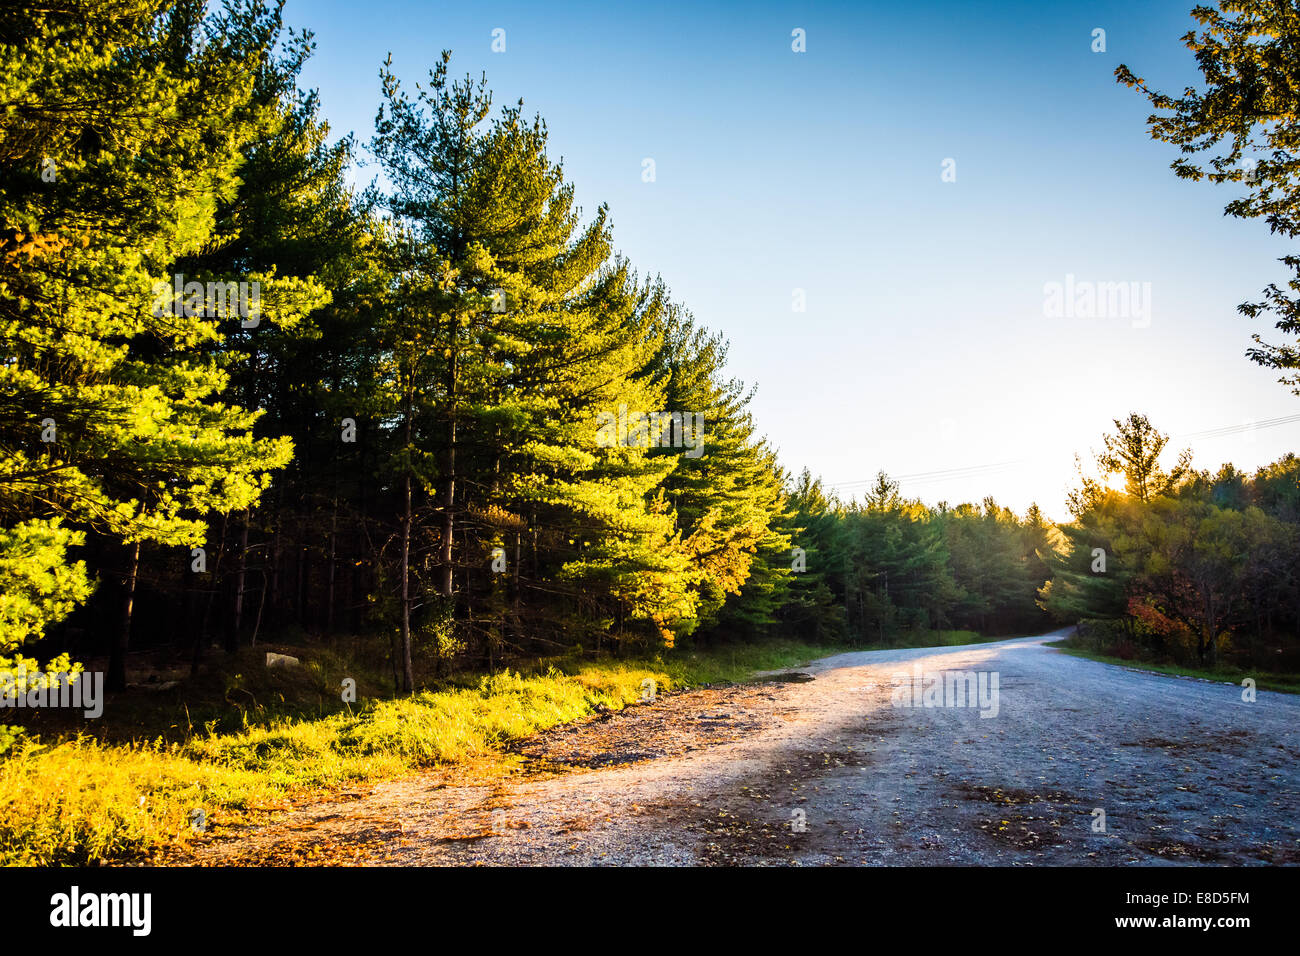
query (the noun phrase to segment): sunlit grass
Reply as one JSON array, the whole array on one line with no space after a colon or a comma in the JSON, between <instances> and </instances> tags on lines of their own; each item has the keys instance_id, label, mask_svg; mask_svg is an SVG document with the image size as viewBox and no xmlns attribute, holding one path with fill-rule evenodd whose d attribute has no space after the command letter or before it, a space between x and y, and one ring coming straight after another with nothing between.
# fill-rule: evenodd
<instances>
[{"instance_id":1,"label":"sunlit grass","mask_svg":"<svg viewBox=\"0 0 1300 956\"><path fill-rule=\"evenodd\" d=\"M977 631L963 630L925 630L923 631L904 631L883 642L873 642L853 649L860 650L898 649L955 646L1006 640L1012 636L982 636Z\"/></svg>"},{"instance_id":2,"label":"sunlit grass","mask_svg":"<svg viewBox=\"0 0 1300 956\"><path fill-rule=\"evenodd\" d=\"M744 679L757 670L787 667L841 649L784 643L665 653L643 660L555 661L533 674L504 671L478 678L476 684L426 691L398 699L375 699L359 709L316 716L307 701L300 701L302 713L291 714L294 699L279 695L280 712L243 715L245 728L234 732L188 726L181 741L159 736L148 742L110 743L81 736L43 741L20 737L0 763L0 863L27 865L72 865L139 858L193 838L193 811L202 809L206 828L223 826L298 792L396 776L416 769L464 761L536 732L596 713L599 708L618 709L641 697L643 681L652 678L659 693L702 683Z\"/></svg>"}]
</instances>

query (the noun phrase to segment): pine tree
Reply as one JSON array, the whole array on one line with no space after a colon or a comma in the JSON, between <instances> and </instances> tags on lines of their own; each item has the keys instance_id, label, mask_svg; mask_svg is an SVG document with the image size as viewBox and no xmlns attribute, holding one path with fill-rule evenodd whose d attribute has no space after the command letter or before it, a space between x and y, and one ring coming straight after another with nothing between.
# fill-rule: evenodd
<instances>
[{"instance_id":1,"label":"pine tree","mask_svg":"<svg viewBox=\"0 0 1300 956\"><path fill-rule=\"evenodd\" d=\"M6 105L0 137L0 343L0 527L29 543L16 571L21 590L40 590L50 562L87 532L125 547L133 560L124 579L127 610L141 541L187 549L205 544L207 514L249 507L266 487L268 470L283 466L290 454L289 443L250 434L258 412L219 401L229 376L202 350L222 337L217 324L192 297L173 303L169 265L210 241L216 205L234 192L241 151L254 132L239 114L250 95L260 8L252 3L223 13L220 48L198 58L189 47L203 4L66 0L7 9L0 21L0 98ZM58 581L44 626L85 595L86 582L75 563ZM126 633L118 634L109 686L122 687Z\"/></svg>"},{"instance_id":2,"label":"pine tree","mask_svg":"<svg viewBox=\"0 0 1300 956\"><path fill-rule=\"evenodd\" d=\"M481 626L473 602L495 588L485 558L501 528L482 516L496 514L531 534L530 576L520 575L521 549L516 546L515 607L524 588L540 599L546 589L566 591L575 614L552 617L554 627L611 625L620 636L627 621L644 621L667 640L672 623L692 610L684 585L687 557L678 542L669 508L656 493L674 463L651 458L638 443L599 447L598 417L619 408L655 409L662 395L657 383L641 374L658 344L652 322L660 303L649 287L640 287L626 262L614 261L606 208L581 229L571 186L546 154L547 130L539 119L526 122L518 105L489 121L490 98L482 81L448 81L446 53L413 100L405 94L389 63L383 70L385 101L377 120L373 147L394 186L387 205L411 237L411 258L401 274L389 343L410 342L420 351L420 423L403 442L414 493L433 493L437 517L437 591L444 603L456 598L455 572L480 583L462 595L461 620L470 628Z\"/></svg>"},{"instance_id":3,"label":"pine tree","mask_svg":"<svg viewBox=\"0 0 1300 956\"><path fill-rule=\"evenodd\" d=\"M843 636L846 629L843 597L845 556L843 534L843 522L839 502L825 491L820 479L815 479L805 467L789 492L790 516L777 525L789 534L791 542L789 585L779 606L779 614L787 633L804 639L833 640Z\"/></svg>"},{"instance_id":4,"label":"pine tree","mask_svg":"<svg viewBox=\"0 0 1300 956\"><path fill-rule=\"evenodd\" d=\"M785 513L782 477L773 452L758 435L748 405L754 392L725 374L727 342L699 327L684 308L673 303L664 312L663 343L655 360L655 373L664 379L666 407L703 424L704 446L698 457L680 448L657 449L655 454L677 458L676 466L666 479L665 492L673 506L694 574L692 589L698 596L695 616L686 623L686 628L721 626L752 636L768 629L776 620L774 612L782 597L790 563L790 538L778 526Z\"/></svg>"},{"instance_id":5,"label":"pine tree","mask_svg":"<svg viewBox=\"0 0 1300 956\"><path fill-rule=\"evenodd\" d=\"M1113 420L1117 433L1104 435L1105 450L1096 460L1103 474L1123 474L1127 492L1143 502L1148 502L1156 497L1170 494L1191 468L1191 450L1183 450L1173 468L1167 472L1159 465L1159 460L1168 443L1168 437L1155 429L1144 415L1132 413L1126 418Z\"/></svg>"}]
</instances>

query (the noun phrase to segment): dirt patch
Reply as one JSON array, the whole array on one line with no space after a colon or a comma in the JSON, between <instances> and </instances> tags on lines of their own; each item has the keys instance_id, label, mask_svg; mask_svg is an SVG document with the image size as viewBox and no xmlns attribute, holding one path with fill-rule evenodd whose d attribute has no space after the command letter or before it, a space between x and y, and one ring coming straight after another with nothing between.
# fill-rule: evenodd
<instances>
[{"instance_id":1,"label":"dirt patch","mask_svg":"<svg viewBox=\"0 0 1300 956\"><path fill-rule=\"evenodd\" d=\"M1076 796L1060 791L1046 791L1041 793L1017 788L1001 788L979 785L973 785L963 781L956 784L953 789L967 799L974 800L983 800L987 802L1004 805L1055 804L1066 804L1075 805L1080 802Z\"/></svg>"},{"instance_id":2,"label":"dirt patch","mask_svg":"<svg viewBox=\"0 0 1300 956\"><path fill-rule=\"evenodd\" d=\"M1222 852L1213 847L1173 840L1143 838L1132 842L1132 846L1156 857L1184 863L1217 863L1226 861L1228 857Z\"/></svg>"},{"instance_id":3,"label":"dirt patch","mask_svg":"<svg viewBox=\"0 0 1300 956\"><path fill-rule=\"evenodd\" d=\"M1019 810L1004 810L995 817L977 816L976 827L994 841L1021 850L1035 850L1064 843L1061 833L1063 825L1062 814L1055 809L1061 805L1074 806L1080 802L1077 797L1059 790L1039 792L1016 788L1004 788L969 784L963 781L956 784L953 790L967 800L980 801L1002 807L1043 808L1041 813L1030 813Z\"/></svg>"},{"instance_id":4,"label":"dirt patch","mask_svg":"<svg viewBox=\"0 0 1300 956\"><path fill-rule=\"evenodd\" d=\"M1177 740L1154 736L1123 742L1118 746L1163 750L1172 754L1181 754L1191 752L1224 753L1240 753L1244 747L1255 743L1254 736L1249 731L1201 729L1202 736Z\"/></svg>"},{"instance_id":5,"label":"dirt patch","mask_svg":"<svg viewBox=\"0 0 1300 956\"><path fill-rule=\"evenodd\" d=\"M537 782L670 758L740 741L786 723L798 710L788 697L799 682L737 684L728 683L658 696L653 702L636 702L621 710L605 710L590 717L544 731L506 747L501 754L472 764L436 768L411 778L411 783L365 788L366 795L354 792L284 807L274 823L217 828L191 849L176 854L167 862L187 864L254 865L381 865L399 860L411 841L394 808L412 797L396 795L418 789L448 806L423 831L420 840L454 849L527 832L532 824L517 816L510 800L510 787L526 781ZM574 814L553 822L553 833L579 835L592 827L589 816Z\"/></svg>"},{"instance_id":6,"label":"dirt patch","mask_svg":"<svg viewBox=\"0 0 1300 956\"><path fill-rule=\"evenodd\" d=\"M783 684L731 684L692 690L660 697L651 703L637 703L622 709L554 728L509 746L506 752L523 757L526 773L551 774L580 769L595 769L679 756L701 749L736 742L780 723L782 715L794 712Z\"/></svg>"},{"instance_id":7,"label":"dirt patch","mask_svg":"<svg viewBox=\"0 0 1300 956\"><path fill-rule=\"evenodd\" d=\"M863 861L856 843L864 838L864 830L827 814L822 802L833 785L832 778L868 767L874 758L867 749L788 750L732 791L710 794L708 799L662 801L652 808L699 842L696 852L702 865L798 865L801 858L814 854L827 865L857 865Z\"/></svg>"}]
</instances>

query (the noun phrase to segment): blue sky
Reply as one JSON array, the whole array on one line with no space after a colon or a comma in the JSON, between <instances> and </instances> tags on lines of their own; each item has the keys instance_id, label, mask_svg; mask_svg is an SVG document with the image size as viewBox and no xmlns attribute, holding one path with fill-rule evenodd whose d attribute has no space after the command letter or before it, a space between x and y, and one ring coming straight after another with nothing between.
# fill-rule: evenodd
<instances>
[{"instance_id":1,"label":"blue sky","mask_svg":"<svg viewBox=\"0 0 1300 956\"><path fill-rule=\"evenodd\" d=\"M1179 181L1168 168L1175 150L1148 138L1145 100L1112 78L1121 61L1157 88L1176 93L1200 76L1179 38L1191 28L1191 1L1106 3L428 3L409 0L287 0L286 20L315 30L318 48L305 73L335 131L369 139L380 95L377 70L389 51L407 87L424 77L444 47L453 51L452 75L485 73L498 105L517 102L547 119L552 145L589 216L601 201L611 206L616 245L642 272L659 273L700 321L730 338L732 374L759 386L752 410L788 470L808 468L849 495L881 468L901 478L905 495L952 503L992 496L1019 511L1036 500L1051 517L1063 518L1077 451L1087 457L1115 418L1137 410L1177 437L1300 413L1297 397L1243 355L1258 325L1236 315L1236 305L1288 276L1277 261L1288 249L1261 224L1222 216L1232 188ZM1044 315L1044 285L1069 275L1077 281L1150 283L1150 324L1112 316L1053 318ZM1250 469L1296 448L1298 422L1184 440L1201 468L1229 461ZM806 31L806 53L791 51L793 29ZM1106 53L1091 52L1097 27L1106 30ZM941 181L944 159L955 159L956 181ZM491 52L495 28L505 29L505 52ZM794 289L805 290L806 312L793 312ZM655 161L655 182L641 181L645 158Z\"/></svg>"}]
</instances>

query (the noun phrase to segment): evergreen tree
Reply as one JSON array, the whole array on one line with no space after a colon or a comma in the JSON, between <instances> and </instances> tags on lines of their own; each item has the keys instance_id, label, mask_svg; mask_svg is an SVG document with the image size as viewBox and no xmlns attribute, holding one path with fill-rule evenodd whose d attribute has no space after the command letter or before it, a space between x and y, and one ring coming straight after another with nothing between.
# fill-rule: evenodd
<instances>
[{"instance_id":1,"label":"evergreen tree","mask_svg":"<svg viewBox=\"0 0 1300 956\"><path fill-rule=\"evenodd\" d=\"M655 454L676 458L676 466L667 476L664 487L684 535L683 545L692 565L692 590L697 596L696 612L687 623L689 628L722 626L753 636L775 623L774 610L781 599L789 564L790 538L778 528L784 513L782 479L772 451L758 436L748 405L754 392L725 374L727 342L698 326L684 308L671 304L665 312L662 344L654 370L664 381L666 408L703 423L705 445L697 457L682 448L656 449Z\"/></svg>"},{"instance_id":2,"label":"evergreen tree","mask_svg":"<svg viewBox=\"0 0 1300 956\"><path fill-rule=\"evenodd\" d=\"M793 636L821 640L833 640L842 637L846 630L844 604L835 597L843 594L845 557L842 519L839 502L825 492L820 479L815 479L805 467L789 493L790 517L781 523L788 529L792 544L791 565L798 563L799 570L788 577L789 587L778 610L786 631Z\"/></svg>"},{"instance_id":3,"label":"evergreen tree","mask_svg":"<svg viewBox=\"0 0 1300 956\"><path fill-rule=\"evenodd\" d=\"M500 529L487 520L465 525L459 565L455 557L457 525L496 511L512 527L532 529L531 583L520 576L521 550L516 547L514 589L566 586L574 613L555 618L556 626L612 624L620 637L627 621L643 621L667 641L673 623L694 611L685 587L687 557L659 487L676 462L649 455L639 436L602 447L597 440L600 414L661 407L661 385L643 373L659 344L654 323L663 303L650 287L640 287L626 262L613 260L606 208L580 230L571 186L545 154L547 131L541 120L525 121L519 105L488 121L491 100L482 83L448 81L446 53L412 101L387 64L383 72L385 100L377 121L374 149L394 186L388 207L411 231L413 255L397 291L401 334L421 350L420 400L429 404L421 425L404 438L405 478L437 496L439 595L452 600L457 566L481 582L490 573L484 553ZM481 584L463 595L461 619L473 627L475 593L490 589Z\"/></svg>"},{"instance_id":4,"label":"evergreen tree","mask_svg":"<svg viewBox=\"0 0 1300 956\"><path fill-rule=\"evenodd\" d=\"M87 583L79 563L50 579L48 563L90 533L125 550L123 618L127 623L141 541L188 549L205 544L207 514L250 507L291 453L288 442L251 435L258 412L219 400L229 376L204 349L223 335L195 294L174 302L170 264L203 248L212 238L216 204L234 193L242 150L255 133L241 113L249 98L266 15L258 3L228 5L214 47L197 57L190 44L203 4L67 0L55 4L21 5L0 15L0 99L7 104L0 127L0 355L0 519L9 547L4 565L17 580L17 593L46 593L44 626L85 596ZM109 686L123 686L124 625L114 645Z\"/></svg>"}]
</instances>

